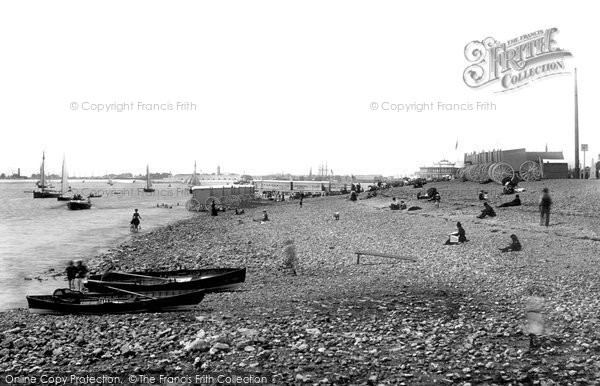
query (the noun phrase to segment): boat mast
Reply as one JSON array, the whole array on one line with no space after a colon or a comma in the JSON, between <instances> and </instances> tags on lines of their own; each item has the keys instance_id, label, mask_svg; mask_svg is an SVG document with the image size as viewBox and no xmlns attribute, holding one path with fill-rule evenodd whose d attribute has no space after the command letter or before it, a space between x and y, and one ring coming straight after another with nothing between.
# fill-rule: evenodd
<instances>
[{"instance_id":1,"label":"boat mast","mask_svg":"<svg viewBox=\"0 0 600 386\"><path fill-rule=\"evenodd\" d=\"M149 166L147 163L147 174L146 178L147 182L147 188L149 189L151 186L149 170Z\"/></svg>"},{"instance_id":2,"label":"boat mast","mask_svg":"<svg viewBox=\"0 0 600 386\"><path fill-rule=\"evenodd\" d=\"M42 191L44 190L46 186L45 187L46 182L45 175L45 152L43 152L42 165L41 163L40 171L40 175L41 187Z\"/></svg>"},{"instance_id":3,"label":"boat mast","mask_svg":"<svg viewBox=\"0 0 600 386\"><path fill-rule=\"evenodd\" d=\"M63 157L62 172L61 187L61 191L62 195L66 194L68 190L68 175L66 167L65 158L64 154Z\"/></svg>"}]
</instances>

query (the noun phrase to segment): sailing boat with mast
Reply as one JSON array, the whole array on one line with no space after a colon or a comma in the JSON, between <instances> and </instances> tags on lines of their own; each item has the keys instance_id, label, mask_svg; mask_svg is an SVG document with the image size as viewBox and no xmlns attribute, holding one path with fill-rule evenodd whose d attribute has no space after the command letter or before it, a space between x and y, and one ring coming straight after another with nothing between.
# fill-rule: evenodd
<instances>
[{"instance_id":1,"label":"sailing boat with mast","mask_svg":"<svg viewBox=\"0 0 600 386\"><path fill-rule=\"evenodd\" d=\"M40 169L40 181L37 182L37 186L40 190L33 190L33 198L55 198L60 196L60 192L53 191L48 189L49 185L46 184L45 165L45 151L43 154L42 163Z\"/></svg>"},{"instance_id":2,"label":"sailing boat with mast","mask_svg":"<svg viewBox=\"0 0 600 386\"><path fill-rule=\"evenodd\" d=\"M147 165L146 180L146 187L142 190L145 192L154 192L155 190L156 189L152 188L152 184L150 179L149 166L150 165Z\"/></svg>"},{"instance_id":3,"label":"sailing boat with mast","mask_svg":"<svg viewBox=\"0 0 600 386\"><path fill-rule=\"evenodd\" d=\"M71 190L68 184L68 174L65 161L65 157L63 156L62 170L61 185L61 189L60 196L56 199L59 201L68 201L72 199L72 195L68 194Z\"/></svg>"}]
</instances>

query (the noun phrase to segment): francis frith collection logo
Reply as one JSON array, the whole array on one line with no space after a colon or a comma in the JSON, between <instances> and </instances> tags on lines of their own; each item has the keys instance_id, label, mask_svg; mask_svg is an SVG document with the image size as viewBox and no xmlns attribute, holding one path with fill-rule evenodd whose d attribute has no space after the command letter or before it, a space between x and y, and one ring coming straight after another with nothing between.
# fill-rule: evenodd
<instances>
[{"instance_id":1,"label":"francis frith collection logo","mask_svg":"<svg viewBox=\"0 0 600 386\"><path fill-rule=\"evenodd\" d=\"M490 37L479 41L472 41L465 46L465 56L469 64L463 74L464 81L471 89L499 83L500 92L517 89L539 79L560 74L566 73L564 59L572 54L569 51L559 48L555 40L555 36L558 32L558 28L543 29L517 37L502 43Z\"/></svg>"}]
</instances>

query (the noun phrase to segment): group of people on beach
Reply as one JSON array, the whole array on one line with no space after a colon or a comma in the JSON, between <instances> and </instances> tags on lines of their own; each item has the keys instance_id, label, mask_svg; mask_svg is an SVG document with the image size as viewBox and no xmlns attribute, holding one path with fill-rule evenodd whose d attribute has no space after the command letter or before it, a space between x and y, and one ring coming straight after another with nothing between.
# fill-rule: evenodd
<instances>
[{"instance_id":1,"label":"group of people on beach","mask_svg":"<svg viewBox=\"0 0 600 386\"><path fill-rule=\"evenodd\" d=\"M77 260L76 263L74 261L70 261L65 271L66 273L69 286L69 289L77 291L83 292L83 279L87 278L88 271L87 267L83 264L82 260Z\"/></svg>"},{"instance_id":2,"label":"group of people on beach","mask_svg":"<svg viewBox=\"0 0 600 386\"><path fill-rule=\"evenodd\" d=\"M540 213L540 226L549 226L550 212L552 204L552 200L548 188L544 187L538 205ZM484 208L478 218L482 219L486 217L495 217L496 213L489 203L487 201L487 193L482 190L479 193L479 199L485 201L483 204ZM521 206L522 204L519 194L516 194L514 199L497 206L497 208L503 208Z\"/></svg>"},{"instance_id":3,"label":"group of people on beach","mask_svg":"<svg viewBox=\"0 0 600 386\"><path fill-rule=\"evenodd\" d=\"M552 203L548 188L543 188L539 202L540 220L540 226L549 226L550 211ZM484 207L480 214L476 217L480 219L497 216L496 212L492 206L487 202L488 198L488 193L481 189L478 194L478 199L483 202ZM451 233L445 245L454 245L463 243L467 241L466 232L461 223L457 222L457 230ZM434 202L438 208L441 200L440 194L436 188L430 188L424 195L421 191L417 193L417 200L425 199ZM511 234L511 243L507 247L499 248L501 252L520 251L522 247L517 235ZM519 206L523 205L520 197L517 193L513 200L498 205L497 208L506 208ZM390 210L403 210L408 208L403 199L399 202L394 196L390 205ZM514 194L516 186L509 181L503 188L503 194Z\"/></svg>"},{"instance_id":4,"label":"group of people on beach","mask_svg":"<svg viewBox=\"0 0 600 386\"><path fill-rule=\"evenodd\" d=\"M550 212L552 204L552 200L550 196L548 188L543 188L541 197L538 205L540 213L540 226L549 226ZM457 231L450 234L446 244L451 245L462 243L467 241L466 236L466 232L459 221L457 224ZM482 219L486 217L495 217L496 213L492 207L487 201L487 192L481 190L478 195L479 199L485 201L483 204L484 208L477 218ZM521 251L522 246L518 238L515 234L510 234L511 242L509 246L503 248L499 248L501 252ZM514 199L508 202L498 205L498 208L521 206L521 200L518 194L517 194Z\"/></svg>"}]
</instances>

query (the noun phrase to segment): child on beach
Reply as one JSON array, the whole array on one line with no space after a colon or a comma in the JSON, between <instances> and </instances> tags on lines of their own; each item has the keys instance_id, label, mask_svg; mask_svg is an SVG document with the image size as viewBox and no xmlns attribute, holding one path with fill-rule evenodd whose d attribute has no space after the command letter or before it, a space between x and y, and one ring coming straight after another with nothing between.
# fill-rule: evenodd
<instances>
[{"instance_id":1,"label":"child on beach","mask_svg":"<svg viewBox=\"0 0 600 386\"><path fill-rule=\"evenodd\" d=\"M455 245L468 241L466 237L466 233L460 222L457 222L457 231L454 232L450 234L448 239L445 244L446 245Z\"/></svg>"},{"instance_id":2,"label":"child on beach","mask_svg":"<svg viewBox=\"0 0 600 386\"><path fill-rule=\"evenodd\" d=\"M540 211L540 226L544 225L547 227L549 226L550 210L552 203L551 197L550 197L548 188L543 188L543 193L540 199L539 207Z\"/></svg>"},{"instance_id":3,"label":"child on beach","mask_svg":"<svg viewBox=\"0 0 600 386\"><path fill-rule=\"evenodd\" d=\"M270 220L269 219L269 218L266 210L263 210L262 218L260 220L254 219L252 221L259 222L262 224Z\"/></svg>"},{"instance_id":4,"label":"child on beach","mask_svg":"<svg viewBox=\"0 0 600 386\"><path fill-rule=\"evenodd\" d=\"M141 217L141 216L138 211L138 209L135 209L134 212L131 222L131 224L135 229L139 228Z\"/></svg>"},{"instance_id":5,"label":"child on beach","mask_svg":"<svg viewBox=\"0 0 600 386\"><path fill-rule=\"evenodd\" d=\"M503 252L519 251L523 248L522 247L520 242L515 234L513 234L509 237L511 237L511 244L508 246L504 248L500 248L500 251Z\"/></svg>"},{"instance_id":6,"label":"child on beach","mask_svg":"<svg viewBox=\"0 0 600 386\"><path fill-rule=\"evenodd\" d=\"M68 265L65 271L66 273L69 286L69 289L73 290L74 288L74 281L76 277L76 273L77 269L74 265L74 261L71 260Z\"/></svg>"},{"instance_id":7,"label":"child on beach","mask_svg":"<svg viewBox=\"0 0 600 386\"><path fill-rule=\"evenodd\" d=\"M441 199L439 192L436 192L432 199L432 201L436 204L436 208L439 208Z\"/></svg>"}]
</instances>

